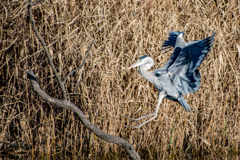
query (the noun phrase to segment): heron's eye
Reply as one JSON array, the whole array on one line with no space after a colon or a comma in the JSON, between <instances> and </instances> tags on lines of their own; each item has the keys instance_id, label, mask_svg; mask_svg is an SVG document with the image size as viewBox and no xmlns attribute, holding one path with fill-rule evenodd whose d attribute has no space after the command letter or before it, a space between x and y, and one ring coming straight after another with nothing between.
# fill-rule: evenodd
<instances>
[{"instance_id":1,"label":"heron's eye","mask_svg":"<svg viewBox=\"0 0 240 160\"><path fill-rule=\"evenodd\" d=\"M140 58L139 62L143 61L141 60Z\"/></svg>"}]
</instances>

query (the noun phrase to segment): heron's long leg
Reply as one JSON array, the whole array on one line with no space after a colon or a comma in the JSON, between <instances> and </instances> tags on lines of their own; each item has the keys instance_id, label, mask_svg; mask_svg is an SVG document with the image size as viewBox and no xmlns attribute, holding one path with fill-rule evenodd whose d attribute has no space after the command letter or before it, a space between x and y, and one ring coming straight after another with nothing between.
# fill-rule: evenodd
<instances>
[{"instance_id":1,"label":"heron's long leg","mask_svg":"<svg viewBox=\"0 0 240 160\"><path fill-rule=\"evenodd\" d=\"M135 119L131 118L129 118L129 119L137 121L138 120L151 116L154 116L145 122L137 126L126 126L128 127L135 128L139 128L143 126L144 125L157 117L157 112L158 114L159 107L162 101L162 100L166 95L167 94L163 91L159 93L158 98L158 103L156 108L154 112L151 114L146 115Z\"/></svg>"}]
</instances>

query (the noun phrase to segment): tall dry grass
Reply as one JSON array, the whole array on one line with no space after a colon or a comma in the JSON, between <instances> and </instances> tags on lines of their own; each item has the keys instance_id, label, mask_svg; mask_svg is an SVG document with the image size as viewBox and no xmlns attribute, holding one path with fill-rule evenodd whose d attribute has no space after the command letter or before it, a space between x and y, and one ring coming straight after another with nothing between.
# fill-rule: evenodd
<instances>
[{"instance_id":1,"label":"tall dry grass","mask_svg":"<svg viewBox=\"0 0 240 160\"><path fill-rule=\"evenodd\" d=\"M238 0L201 1L193 0L168 1L152 0L145 1L115 0L101 0L84 1L70 0L53 1L49 0L34 7L33 12L39 32L44 37L59 73L63 79L70 70L79 66L92 39L97 39L84 67L68 79L66 85L69 99L81 108L92 123L107 133L124 138L134 145L143 158L158 158L181 154L185 156L189 153L196 155L205 153L214 154L239 153L240 145L240 106L239 102L240 74L240 53L237 49L237 45L240 45L240 4ZM124 158L125 154L121 147L107 143L98 138L83 126L76 115L69 111L59 109L43 101L37 94L33 92L25 71L33 68L41 86L48 94L57 98L61 98L61 91L43 52L42 47L30 26L27 10L28 0L14 1L8 1L0 2L0 56L0 85L0 145L1 151L10 152L50 154L69 153L83 158L99 155L105 158L115 157L115 153ZM160 68L167 61L172 53L164 54L161 50L161 46L171 30L178 31L185 31L185 41L202 39L211 35L213 30L217 33L213 49L204 60L200 68L202 83L198 92L185 96L193 112L187 112L178 104L164 99L159 112L158 118L142 127L142 131L125 128L124 125L135 125L122 116L137 117L152 113L156 104L158 92L151 83L141 77L136 68L129 71L122 70L122 68L130 65L143 55L149 55L155 59L154 69Z\"/></svg>"}]
</instances>

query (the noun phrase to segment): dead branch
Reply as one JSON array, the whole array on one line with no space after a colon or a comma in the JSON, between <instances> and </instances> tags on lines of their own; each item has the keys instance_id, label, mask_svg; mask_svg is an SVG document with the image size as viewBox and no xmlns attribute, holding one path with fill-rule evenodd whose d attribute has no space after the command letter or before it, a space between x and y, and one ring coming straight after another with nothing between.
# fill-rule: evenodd
<instances>
[{"instance_id":1,"label":"dead branch","mask_svg":"<svg viewBox=\"0 0 240 160\"><path fill-rule=\"evenodd\" d=\"M35 24L35 23L32 13L32 6L39 3L43 1L43 0L38 1L34 3L32 3L32 0L29 0L28 12L29 14L29 20L31 23L34 31L36 35L40 41L43 47L47 57L49 63L54 73L54 74L56 77L62 91L63 95L63 99L66 100L67 98L66 90L64 85L62 81L61 80L60 76L59 76L55 67L53 63L52 58L49 52L48 51L46 44L43 38L40 34Z\"/></svg>"},{"instance_id":2,"label":"dead branch","mask_svg":"<svg viewBox=\"0 0 240 160\"><path fill-rule=\"evenodd\" d=\"M124 147L126 151L132 159L137 159L135 160L141 159L139 155L136 151L133 146L123 139L116 136L111 135L104 132L92 124L86 117L83 113L76 105L71 102L67 100L65 87L64 83L69 76L73 73L75 72L83 66L91 48L94 41L91 44L83 61L81 65L76 69L68 74L65 79L63 83L61 80L54 65L51 57L47 49L46 43L38 31L38 30L35 24L32 13L32 6L37 4L43 1L44 0L40 0L32 4L32 0L29 0L29 5L28 9L29 13L29 18L35 33L38 38L41 42L43 46L45 52L50 65L53 70L55 75L62 90L63 94L63 100L56 99L50 96L44 91L40 88L39 84L32 70L27 71L28 77L31 81L33 88L33 89L40 97L48 102L57 106L63 108L71 110L78 115L78 116L85 127L86 127L99 137L108 142L117 144Z\"/></svg>"},{"instance_id":3,"label":"dead branch","mask_svg":"<svg viewBox=\"0 0 240 160\"><path fill-rule=\"evenodd\" d=\"M34 91L43 99L50 103L62 108L71 110L72 111L77 114L81 121L84 125L86 127L99 137L108 142L117 144L125 148L126 151L132 159L137 160L141 159L140 158L139 154L136 152L133 146L123 139L116 136L111 135L104 132L95 126L90 122L79 108L73 103L67 100L62 100L56 99L50 96L44 91L40 88L39 84L32 70L28 70L30 71L27 71L28 77L31 81L33 88Z\"/></svg>"}]
</instances>

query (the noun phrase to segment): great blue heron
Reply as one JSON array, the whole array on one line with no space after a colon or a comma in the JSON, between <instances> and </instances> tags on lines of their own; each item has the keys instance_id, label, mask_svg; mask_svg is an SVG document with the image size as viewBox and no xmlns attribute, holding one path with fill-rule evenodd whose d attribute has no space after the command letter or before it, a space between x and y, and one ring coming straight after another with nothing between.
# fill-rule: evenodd
<instances>
[{"instance_id":1,"label":"great blue heron","mask_svg":"<svg viewBox=\"0 0 240 160\"><path fill-rule=\"evenodd\" d=\"M136 63L127 68L128 69L140 66L139 69L139 73L146 79L155 85L155 86L159 91L158 98L158 102L154 113L135 119L131 118L128 118L136 121L148 117L153 116L153 117L141 124L135 127L131 126L129 127L139 128L152 120L157 117L158 110L163 98L166 98L178 102L182 107L188 111L192 111L190 107L183 97L183 94L187 94L189 92L193 93L194 91L198 91L201 81L200 82L201 77L198 68L206 55L210 50L213 45L214 41L215 32L213 32L213 35L205 39L197 41L193 41L186 43L183 38L185 32L175 32L171 31L168 38L164 43L162 47L164 47L163 50L169 48L174 47L174 50L171 56L169 61L161 68L153 71L147 71L152 68L154 64L154 60L149 56L145 55L139 58Z\"/></svg>"}]
</instances>

